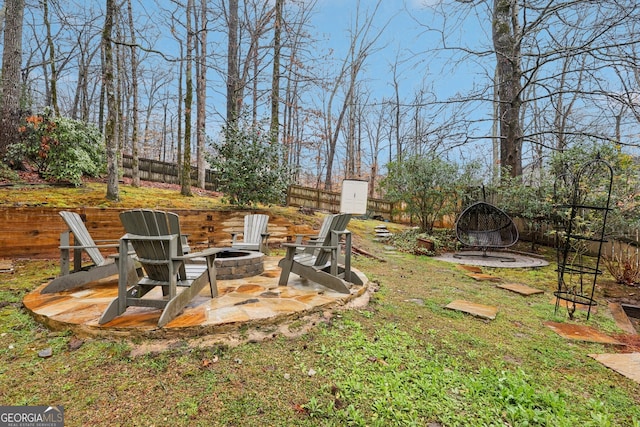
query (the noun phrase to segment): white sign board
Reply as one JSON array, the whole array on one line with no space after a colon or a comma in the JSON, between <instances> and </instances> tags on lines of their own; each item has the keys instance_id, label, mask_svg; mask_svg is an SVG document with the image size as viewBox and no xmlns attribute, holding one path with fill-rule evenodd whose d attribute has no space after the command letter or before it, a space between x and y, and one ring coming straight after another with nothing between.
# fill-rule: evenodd
<instances>
[{"instance_id":1,"label":"white sign board","mask_svg":"<svg viewBox=\"0 0 640 427\"><path fill-rule=\"evenodd\" d=\"M341 201L340 213L344 213L362 215L367 213L368 182L360 180L344 180L342 184Z\"/></svg>"}]
</instances>

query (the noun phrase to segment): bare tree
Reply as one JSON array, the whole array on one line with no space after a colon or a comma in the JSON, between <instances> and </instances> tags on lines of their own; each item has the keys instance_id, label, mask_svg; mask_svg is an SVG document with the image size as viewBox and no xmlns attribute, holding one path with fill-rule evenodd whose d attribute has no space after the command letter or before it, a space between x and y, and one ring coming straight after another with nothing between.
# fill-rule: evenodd
<instances>
[{"instance_id":1,"label":"bare tree","mask_svg":"<svg viewBox=\"0 0 640 427\"><path fill-rule=\"evenodd\" d=\"M191 20L193 16L194 0L187 0L186 15L186 29L187 37L185 67L185 86L184 109L184 134L183 159L181 185L181 194L185 196L191 196L191 124L191 111L193 100L193 79L192 75L194 42L194 38Z\"/></svg>"},{"instance_id":2,"label":"bare tree","mask_svg":"<svg viewBox=\"0 0 640 427\"><path fill-rule=\"evenodd\" d=\"M227 77L226 82L227 92L226 96L227 108L226 119L227 133L235 126L241 107L241 100L238 95L240 80L239 61L238 57L239 47L238 30L239 32L239 7L238 0L229 0L228 4L228 8L225 15L226 16L228 33L227 56Z\"/></svg>"},{"instance_id":3,"label":"bare tree","mask_svg":"<svg viewBox=\"0 0 640 427\"><path fill-rule=\"evenodd\" d=\"M498 91L498 113L500 128L500 153L501 165L509 170L512 177L522 176L522 155L523 133L520 118L521 96L522 86L521 82L523 76L521 64L521 32L519 24L519 10L517 0L494 0L494 7L492 32L496 58L496 87Z\"/></svg>"},{"instance_id":4,"label":"bare tree","mask_svg":"<svg viewBox=\"0 0 640 427\"><path fill-rule=\"evenodd\" d=\"M47 44L49 51L49 64L51 71L50 81L51 97L51 103L55 114L59 115L60 113L58 105L57 88L57 78L56 63L54 43L51 31L51 27L49 17L49 13L48 0L42 0L44 23L46 29L47 39Z\"/></svg>"},{"instance_id":5,"label":"bare tree","mask_svg":"<svg viewBox=\"0 0 640 427\"><path fill-rule=\"evenodd\" d=\"M197 49L196 62L197 66L196 75L196 99L197 109L196 126L197 130L196 139L197 153L196 151L197 163L197 185L201 188L205 188L206 163L205 158L206 122L207 62L208 17L207 0L201 0L199 22L200 26L197 30ZM198 23L198 13L194 6L194 20Z\"/></svg>"},{"instance_id":6,"label":"bare tree","mask_svg":"<svg viewBox=\"0 0 640 427\"><path fill-rule=\"evenodd\" d=\"M377 29L373 27L373 20L381 3L380 0L375 5L372 12L360 16L359 3L355 14L355 22L351 32L351 37L347 54L344 59L330 91L325 116L325 124L327 143L327 153L324 186L329 191L332 187L333 175L333 165L335 158L338 139L342 128L345 115L352 102L356 83L360 72L367 57L375 52L377 43L387 25ZM345 96L340 105L335 123L333 119L333 105L339 89L345 86Z\"/></svg>"},{"instance_id":7,"label":"bare tree","mask_svg":"<svg viewBox=\"0 0 640 427\"><path fill-rule=\"evenodd\" d=\"M444 19L441 28L425 27L429 31L437 31L442 46L433 53L441 56L447 53L449 60L443 68L449 75L456 66L477 70L474 85L463 94L438 102L466 104L477 111L488 108L495 100L501 166L509 167L511 176L520 176L525 170L524 153L532 152L532 164L538 164L544 153L541 149L527 150L525 146L539 145L546 150L562 149L575 141L593 139L607 142L615 139L615 113L611 114L608 105L618 94L627 90L613 78L612 67L636 68L638 57L633 50L640 42L637 33L640 5L633 0L604 0L597 2L586 0L482 0L471 2L443 1L433 7ZM461 28L474 28L479 35L484 31L491 36L485 39L478 37L458 41L450 35ZM468 140L491 138L489 126L484 125L484 134L467 135ZM472 120L479 120L477 112ZM630 134L637 131L629 129Z\"/></svg>"},{"instance_id":8,"label":"bare tree","mask_svg":"<svg viewBox=\"0 0 640 427\"><path fill-rule=\"evenodd\" d=\"M280 61L281 39L283 20L283 8L284 0L276 0L275 7L274 39L273 48L273 68L272 79L271 102L271 115L270 132L272 143L276 143L278 140L279 128L279 114L280 92Z\"/></svg>"},{"instance_id":9,"label":"bare tree","mask_svg":"<svg viewBox=\"0 0 640 427\"><path fill-rule=\"evenodd\" d=\"M131 150L132 158L132 184L135 188L140 186L139 163L139 155L138 151L139 145L139 111L138 88L138 61L136 35L134 24L134 20L131 0L127 0L127 9L129 26L129 30L131 41L130 47L131 63L132 115L131 113L132 121Z\"/></svg>"},{"instance_id":10,"label":"bare tree","mask_svg":"<svg viewBox=\"0 0 640 427\"><path fill-rule=\"evenodd\" d=\"M0 121L0 154L3 158L8 146L17 141L18 136L16 130L20 120L20 106L21 80L20 72L22 60L22 35L25 0L5 0L6 15L12 17L5 23L2 68L2 76L1 95L2 105Z\"/></svg>"},{"instance_id":11,"label":"bare tree","mask_svg":"<svg viewBox=\"0 0 640 427\"><path fill-rule=\"evenodd\" d=\"M106 0L105 17L105 21L102 36L103 58L103 82L107 99L107 117L105 129L105 137L107 152L107 187L106 200L119 201L118 168L118 158L117 154L118 148L118 144L116 132L118 113L115 91L114 67L112 41L114 18L117 13L117 6L115 0Z\"/></svg>"}]
</instances>

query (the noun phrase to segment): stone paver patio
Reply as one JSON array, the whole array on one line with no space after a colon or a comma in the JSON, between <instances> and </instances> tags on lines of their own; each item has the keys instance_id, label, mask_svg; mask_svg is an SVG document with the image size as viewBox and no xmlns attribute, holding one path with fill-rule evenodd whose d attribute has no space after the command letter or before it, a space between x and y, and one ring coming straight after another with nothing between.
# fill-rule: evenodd
<instances>
[{"instance_id":1,"label":"stone paver patio","mask_svg":"<svg viewBox=\"0 0 640 427\"><path fill-rule=\"evenodd\" d=\"M117 275L88 284L81 288L58 293L42 294L43 284L25 297L23 303L36 319L53 330L69 329L80 335L109 335L177 337L189 337L238 329L244 326L256 326L272 324L298 318L308 314L347 304L355 299L365 296L369 282L362 272L354 270L363 280L364 286L352 286L350 294L341 294L292 274L287 286L277 286L280 270L277 264L279 258L265 257L264 271L261 275L231 280L217 280L219 297L211 299L208 286L188 305L184 311L163 328L158 328L157 324L160 314L160 309L141 307L129 307L124 314L103 325L98 324L98 320L110 302L117 297ZM158 296L162 290L156 289L149 293Z\"/></svg>"}]
</instances>

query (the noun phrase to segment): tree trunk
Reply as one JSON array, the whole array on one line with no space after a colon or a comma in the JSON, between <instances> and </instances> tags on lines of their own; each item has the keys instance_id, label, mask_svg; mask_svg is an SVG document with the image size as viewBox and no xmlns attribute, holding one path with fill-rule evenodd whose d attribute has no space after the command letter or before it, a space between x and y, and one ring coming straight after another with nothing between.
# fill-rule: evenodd
<instances>
[{"instance_id":1,"label":"tree trunk","mask_svg":"<svg viewBox=\"0 0 640 427\"><path fill-rule=\"evenodd\" d=\"M200 51L198 56L197 87L197 159L198 175L197 179L198 187L205 189L205 182L206 164L205 160L206 114L206 95L207 81L206 77L207 65L207 0L201 0L201 27L199 32L198 30Z\"/></svg>"},{"instance_id":2,"label":"tree trunk","mask_svg":"<svg viewBox=\"0 0 640 427\"><path fill-rule=\"evenodd\" d=\"M132 187L140 187L139 160L139 116L138 85L137 73L138 65L138 60L136 48L136 38L131 0L127 0L128 13L131 42L131 71L132 93L132 133L131 137L132 139Z\"/></svg>"},{"instance_id":3,"label":"tree trunk","mask_svg":"<svg viewBox=\"0 0 640 427\"><path fill-rule=\"evenodd\" d=\"M508 169L511 177L518 177L522 175L522 155L523 133L520 118L522 80L520 41L518 22L518 13L516 0L494 0L493 40L497 61L497 67L496 72L498 92L500 131L500 158L501 166Z\"/></svg>"},{"instance_id":4,"label":"tree trunk","mask_svg":"<svg viewBox=\"0 0 640 427\"><path fill-rule=\"evenodd\" d=\"M238 0L229 0L229 9L227 18L228 30L227 74L227 113L226 117L227 123L227 132L234 128L238 117L238 112L239 102L237 99L237 93L239 78L238 49Z\"/></svg>"},{"instance_id":5,"label":"tree trunk","mask_svg":"<svg viewBox=\"0 0 640 427\"><path fill-rule=\"evenodd\" d=\"M0 159L3 159L8 146L18 141L19 137L17 131L20 121L21 66L22 62L22 34L24 10L24 0L6 0L6 15L12 18L6 20L4 32L4 43L2 65L2 83L1 87L2 95L2 105L0 121Z\"/></svg>"},{"instance_id":6,"label":"tree trunk","mask_svg":"<svg viewBox=\"0 0 640 427\"><path fill-rule=\"evenodd\" d=\"M179 64L178 86L177 119L176 134L175 138L177 142L177 152L176 156L177 160L177 164L178 178L181 185L183 181L182 178L183 161L182 138L183 133L182 128L182 119L183 115L182 108L183 103L179 101L183 99L183 86L184 66L184 62L182 59ZM183 58L183 45L181 41L179 41L180 45L180 58Z\"/></svg>"},{"instance_id":7,"label":"tree trunk","mask_svg":"<svg viewBox=\"0 0 640 427\"><path fill-rule=\"evenodd\" d=\"M274 40L274 49L273 68L272 79L271 102L271 113L270 136L272 143L278 143L279 127L279 120L280 76L280 53L281 45L282 15L282 11L284 0L276 0L275 7Z\"/></svg>"},{"instance_id":8,"label":"tree trunk","mask_svg":"<svg viewBox=\"0 0 640 427\"><path fill-rule=\"evenodd\" d=\"M43 6L43 18L46 31L46 35L49 52L49 63L51 71L50 84L50 102L56 116L59 116L59 110L57 96L57 75L55 57L55 49L51 32L51 27L49 19L49 15L48 0L42 0Z\"/></svg>"},{"instance_id":9,"label":"tree trunk","mask_svg":"<svg viewBox=\"0 0 640 427\"><path fill-rule=\"evenodd\" d=\"M192 74L193 50L194 46L192 26L191 21L193 13L192 12L194 5L194 0L187 0L186 22L187 40L186 52L185 75L186 82L184 104L185 102L184 110L184 148L181 190L181 194L185 196L191 196L191 138L191 109L193 101L193 83Z\"/></svg>"},{"instance_id":10,"label":"tree trunk","mask_svg":"<svg viewBox=\"0 0 640 427\"><path fill-rule=\"evenodd\" d=\"M116 12L116 5L115 0L106 0L105 25L102 33L103 55L103 64L102 68L103 76L103 84L105 89L107 101L107 118L105 128L105 137L107 156L107 188L106 199L113 201L119 201L118 170L117 148L116 127L118 115L114 83L114 67L112 45L111 40L114 22L114 16Z\"/></svg>"}]
</instances>

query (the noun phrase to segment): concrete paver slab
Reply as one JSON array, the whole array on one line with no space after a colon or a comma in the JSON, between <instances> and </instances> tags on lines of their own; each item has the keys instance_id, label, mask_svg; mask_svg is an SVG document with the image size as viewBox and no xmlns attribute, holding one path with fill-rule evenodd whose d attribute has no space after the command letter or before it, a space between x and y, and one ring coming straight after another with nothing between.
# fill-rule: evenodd
<instances>
[{"instance_id":1,"label":"concrete paver slab","mask_svg":"<svg viewBox=\"0 0 640 427\"><path fill-rule=\"evenodd\" d=\"M498 309L494 306L490 306L471 302L463 300L455 300L444 307L446 308L467 313L472 315L478 317L490 320L494 320L496 317Z\"/></svg>"},{"instance_id":2,"label":"concrete paver slab","mask_svg":"<svg viewBox=\"0 0 640 427\"><path fill-rule=\"evenodd\" d=\"M640 384L640 353L624 353L622 354L589 354L589 356L611 369L632 380Z\"/></svg>"},{"instance_id":3,"label":"concrete paver slab","mask_svg":"<svg viewBox=\"0 0 640 427\"><path fill-rule=\"evenodd\" d=\"M625 345L623 343L595 329L595 328L583 325L578 325L570 323L561 323L548 321L543 324L548 327L564 338L568 339L606 344L619 345Z\"/></svg>"},{"instance_id":4,"label":"concrete paver slab","mask_svg":"<svg viewBox=\"0 0 640 427\"><path fill-rule=\"evenodd\" d=\"M620 304L616 303L609 303L609 309L618 327L627 333L634 335L638 333L624 310Z\"/></svg>"},{"instance_id":5,"label":"concrete paver slab","mask_svg":"<svg viewBox=\"0 0 640 427\"><path fill-rule=\"evenodd\" d=\"M537 294L541 294L545 292L543 290L516 283L507 283L505 284L501 284L497 285L498 288L505 289L526 296Z\"/></svg>"}]
</instances>

